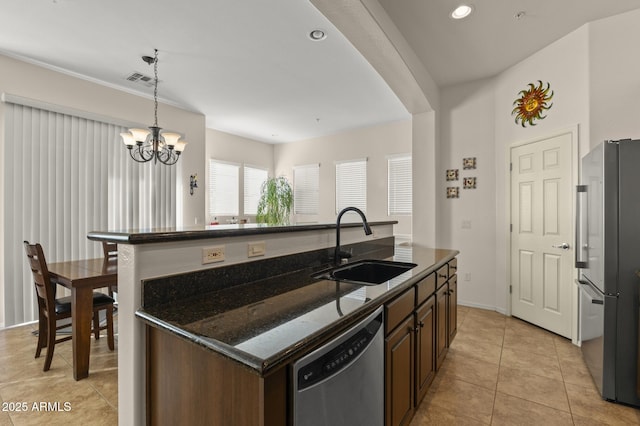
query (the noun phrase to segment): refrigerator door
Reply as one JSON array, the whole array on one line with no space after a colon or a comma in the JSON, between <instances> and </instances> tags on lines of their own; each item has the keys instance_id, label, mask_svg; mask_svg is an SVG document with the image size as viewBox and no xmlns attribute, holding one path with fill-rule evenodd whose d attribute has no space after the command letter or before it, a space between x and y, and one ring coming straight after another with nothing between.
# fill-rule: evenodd
<instances>
[{"instance_id":1,"label":"refrigerator door","mask_svg":"<svg viewBox=\"0 0 640 426\"><path fill-rule=\"evenodd\" d=\"M638 370L638 349L640 297L639 282L636 271L640 269L640 190L638 186L640 179L640 141L636 140L619 141L619 192L618 203L619 207L618 222L619 231L618 242L619 249L615 267L618 299L617 310L616 395L618 401L640 407L640 399L636 391ZM611 287L606 285L607 291Z\"/></svg>"},{"instance_id":2,"label":"refrigerator door","mask_svg":"<svg viewBox=\"0 0 640 426\"><path fill-rule=\"evenodd\" d=\"M585 282L579 282L580 295L579 304L579 327L581 346L583 357L600 393L602 394L603 357L604 323L604 295L593 289L591 285Z\"/></svg>"},{"instance_id":3,"label":"refrigerator door","mask_svg":"<svg viewBox=\"0 0 640 426\"><path fill-rule=\"evenodd\" d=\"M580 222L578 226L577 259L582 261L575 266L581 267L580 276L581 281L589 281L602 292L604 292L604 197L603 193L604 177L604 154L605 144L600 144L582 159L581 183L577 195L579 213L578 218Z\"/></svg>"}]
</instances>

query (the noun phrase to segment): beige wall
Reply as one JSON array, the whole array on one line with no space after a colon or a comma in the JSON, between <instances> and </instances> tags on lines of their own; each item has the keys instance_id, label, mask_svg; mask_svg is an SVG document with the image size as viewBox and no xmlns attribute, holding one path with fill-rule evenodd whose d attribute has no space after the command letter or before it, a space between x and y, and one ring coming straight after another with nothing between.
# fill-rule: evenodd
<instances>
[{"instance_id":1,"label":"beige wall","mask_svg":"<svg viewBox=\"0 0 640 426\"><path fill-rule=\"evenodd\" d=\"M277 176L284 175L292 180L294 166L316 163L320 163L320 211L318 215L308 216L295 216L294 220L300 222L332 222L336 220L335 203L335 161L367 158L367 219L372 221L389 220L398 220L398 224L394 227L394 235L411 235L411 216L387 216L387 157L394 154L412 153L412 129L411 120L407 120L359 129L293 143L274 145L275 172ZM348 221L357 221L356 216Z\"/></svg>"},{"instance_id":2,"label":"beige wall","mask_svg":"<svg viewBox=\"0 0 640 426\"><path fill-rule=\"evenodd\" d=\"M606 139L611 140L627 138L640 139L640 79L639 75L640 59L638 52L638 42L640 38L640 9L630 12L594 22L589 25L589 37L588 41L589 53L589 97L590 133L589 146L593 147Z\"/></svg>"},{"instance_id":3,"label":"beige wall","mask_svg":"<svg viewBox=\"0 0 640 426\"><path fill-rule=\"evenodd\" d=\"M439 160L437 197L438 211L438 246L453 247L461 251L459 266L459 296L461 303L495 309L502 312L508 312L509 211L508 206L508 151L511 144L548 136L577 127L580 158L604 139L640 138L638 119L640 115L640 85L637 74L640 58L630 53L635 50L634 43L640 36L637 23L640 18L640 11L637 10L585 25L493 78L444 88L441 94ZM547 118L525 128L515 123L511 112L519 91L537 80L550 83L554 93L553 106L547 113ZM478 160L478 188L472 192L463 191L460 200L447 200L444 196L444 171L448 168L461 168L461 157L476 156ZM462 221L470 221L471 228L462 228ZM469 273L470 281L464 280Z\"/></svg>"}]
</instances>

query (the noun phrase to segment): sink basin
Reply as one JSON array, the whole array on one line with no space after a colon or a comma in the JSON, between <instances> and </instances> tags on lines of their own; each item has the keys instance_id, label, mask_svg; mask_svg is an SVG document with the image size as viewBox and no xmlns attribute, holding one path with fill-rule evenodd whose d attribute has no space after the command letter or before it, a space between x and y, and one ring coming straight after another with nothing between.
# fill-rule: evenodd
<instances>
[{"instance_id":1,"label":"sink basin","mask_svg":"<svg viewBox=\"0 0 640 426\"><path fill-rule=\"evenodd\" d=\"M377 260L361 260L353 263L327 270L313 276L313 278L320 279L327 279L337 281L345 281L368 285L375 285L380 284L398 276L403 273L408 271L418 265L411 263Z\"/></svg>"}]
</instances>

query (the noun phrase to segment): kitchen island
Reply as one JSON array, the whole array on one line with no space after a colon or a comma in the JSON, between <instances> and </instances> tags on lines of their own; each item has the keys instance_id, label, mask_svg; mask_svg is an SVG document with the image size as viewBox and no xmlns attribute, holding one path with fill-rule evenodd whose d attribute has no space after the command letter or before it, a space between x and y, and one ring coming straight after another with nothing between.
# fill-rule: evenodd
<instances>
[{"instance_id":1,"label":"kitchen island","mask_svg":"<svg viewBox=\"0 0 640 426\"><path fill-rule=\"evenodd\" d=\"M237 265L240 271L247 271L241 265L252 263L257 260L267 260L322 249L331 250L335 245L336 224L306 224L281 227L251 224L240 224L155 230L97 231L88 234L89 239L97 241L109 241L118 243L118 405L119 425L146 425L146 391L145 386L146 358L146 334L144 322L135 316L143 306L142 282L147 280L178 276L199 271L204 274L222 267ZM365 236L360 223L342 223L341 237L344 246L362 242L375 242L393 237L394 221L370 222L374 234ZM179 294L198 293L200 283L183 283L179 289ZM215 263L203 263L203 254L213 252L224 255L214 259ZM249 251L251 247L265 247L257 253ZM264 277L270 272L264 271Z\"/></svg>"},{"instance_id":2,"label":"kitchen island","mask_svg":"<svg viewBox=\"0 0 640 426\"><path fill-rule=\"evenodd\" d=\"M435 314L436 287L445 290L438 298L446 303L450 299L449 274L448 267L455 268L456 251L405 246L393 252L393 238L386 238L376 244L356 244L352 247L359 257L416 264L414 268L380 284L369 285L315 278L318 267L305 266L287 273L227 287L176 300L174 287L182 287L180 278L149 280L143 284L143 294L152 294L137 314L147 325L147 421L153 425L169 425L183 422L206 425L286 425L292 422L292 366L294 362L344 332L383 305L386 309L385 329L389 338L399 340L388 345L388 360L397 359L398 366L379 370L380 380L388 382L387 393L403 394L409 382L412 389L413 364L424 373L415 405L412 391L393 408L389 396L387 424L406 424L434 376L438 357L449 345L448 321L451 314L455 323L455 307L443 306L439 328ZM407 319L413 324L413 311L419 307L420 317L414 326L406 327L399 324ZM214 283L224 276L233 276L237 271L224 273L222 268L217 275L204 280ZM406 357L403 342L413 342ZM186 274L185 281L192 283L199 279ZM290 257L303 256L307 266L310 255L306 253ZM393 373L404 374L408 377L392 377ZM353 392L357 392L359 384L353 382ZM160 291L166 295L165 301L157 295ZM279 260L291 265L295 260ZM423 330L425 320L432 325ZM421 355L419 360L411 354L415 352ZM436 336L441 327L444 334ZM408 336L405 329L413 331Z\"/></svg>"}]
</instances>

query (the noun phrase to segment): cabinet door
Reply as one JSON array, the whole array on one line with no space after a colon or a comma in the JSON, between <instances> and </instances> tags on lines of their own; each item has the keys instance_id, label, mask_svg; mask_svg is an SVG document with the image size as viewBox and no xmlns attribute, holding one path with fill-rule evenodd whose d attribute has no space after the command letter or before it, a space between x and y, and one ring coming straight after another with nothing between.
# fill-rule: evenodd
<instances>
[{"instance_id":1,"label":"cabinet door","mask_svg":"<svg viewBox=\"0 0 640 426\"><path fill-rule=\"evenodd\" d=\"M414 317L412 314L394 330L385 340L385 398L386 402L385 413L385 424L388 426L405 425L409 423L413 414L414 370Z\"/></svg>"},{"instance_id":2,"label":"cabinet door","mask_svg":"<svg viewBox=\"0 0 640 426\"><path fill-rule=\"evenodd\" d=\"M446 356L448 345L448 331L447 327L448 313L448 292L449 288L446 283L436 291L436 328L437 330L436 339L437 357L436 368L439 369Z\"/></svg>"},{"instance_id":3,"label":"cabinet door","mask_svg":"<svg viewBox=\"0 0 640 426\"><path fill-rule=\"evenodd\" d=\"M416 395L415 406L417 407L426 394L429 387L435 377L436 367L436 354L435 339L436 331L435 327L436 323L435 312L435 296L432 296L416 310L416 322L418 331L416 335Z\"/></svg>"},{"instance_id":4,"label":"cabinet door","mask_svg":"<svg viewBox=\"0 0 640 426\"><path fill-rule=\"evenodd\" d=\"M454 338L457 332L457 275L455 275L449 279L448 304L449 316L448 329L449 327L448 345L450 345Z\"/></svg>"}]
</instances>

